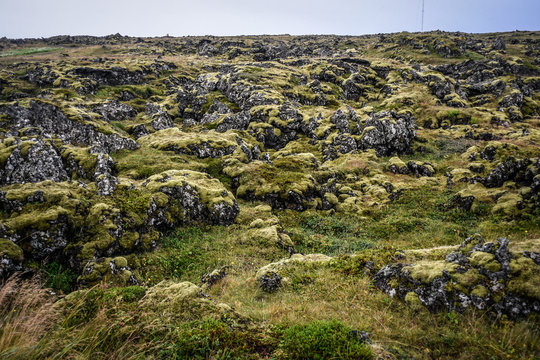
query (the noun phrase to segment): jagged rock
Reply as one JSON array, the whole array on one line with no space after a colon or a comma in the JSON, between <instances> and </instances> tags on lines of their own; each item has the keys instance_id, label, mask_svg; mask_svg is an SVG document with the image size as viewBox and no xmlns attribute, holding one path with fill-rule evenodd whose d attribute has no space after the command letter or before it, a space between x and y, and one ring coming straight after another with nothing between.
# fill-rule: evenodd
<instances>
[{"instance_id":1,"label":"jagged rock","mask_svg":"<svg viewBox=\"0 0 540 360\"><path fill-rule=\"evenodd\" d=\"M361 140L358 141L358 149L375 149L378 156L390 155L394 153L404 153L410 151L410 143L416 136L416 131L413 117L408 113L397 113L393 111L382 111L371 115L364 123L359 123L359 127L362 133Z\"/></svg>"},{"instance_id":2,"label":"jagged rock","mask_svg":"<svg viewBox=\"0 0 540 360\"><path fill-rule=\"evenodd\" d=\"M22 250L13 242L6 239L0 238L0 279L4 279L10 274L22 270L22 266L23 254Z\"/></svg>"},{"instance_id":3,"label":"jagged rock","mask_svg":"<svg viewBox=\"0 0 540 360\"><path fill-rule=\"evenodd\" d=\"M374 277L375 286L393 297L397 297L411 303L413 296L431 311L462 311L472 306L478 309L494 311L499 315L506 314L516 317L526 316L532 312L540 312L540 294L537 290L540 280L538 269L539 265L526 256L519 243L512 246L506 238L499 238L497 243L485 243L481 237L471 237L464 241L457 250L448 254L445 260L426 260L411 264L393 264L383 267ZM538 239L532 243L533 249L538 249Z\"/></svg>"},{"instance_id":4,"label":"jagged rock","mask_svg":"<svg viewBox=\"0 0 540 360\"><path fill-rule=\"evenodd\" d=\"M110 122L111 121L118 121L133 118L138 113L132 107L126 104L121 103L115 100L113 100L108 102L94 108L94 111L102 116L103 120Z\"/></svg>"},{"instance_id":5,"label":"jagged rock","mask_svg":"<svg viewBox=\"0 0 540 360\"><path fill-rule=\"evenodd\" d=\"M174 127L174 123L169 114L165 111L157 104L152 103L151 101L146 104L145 114L149 116L153 119L150 125L153 129L158 131L161 130ZM136 137L140 137L142 133L138 132Z\"/></svg>"},{"instance_id":6,"label":"jagged rock","mask_svg":"<svg viewBox=\"0 0 540 360\"><path fill-rule=\"evenodd\" d=\"M247 111L243 111L238 113L225 116L221 122L218 125L216 129L217 132L225 132L229 130L244 130L248 127L251 120L251 114Z\"/></svg>"},{"instance_id":7,"label":"jagged rock","mask_svg":"<svg viewBox=\"0 0 540 360\"><path fill-rule=\"evenodd\" d=\"M47 66L43 67L37 65L36 68L32 70L27 70L25 75L23 79L28 81L39 86L48 86L52 85L59 76L55 73L51 67Z\"/></svg>"},{"instance_id":8,"label":"jagged rock","mask_svg":"<svg viewBox=\"0 0 540 360\"><path fill-rule=\"evenodd\" d=\"M153 192L160 192L166 195L170 201L149 209L149 225L153 226L162 225L172 226L171 222L180 224L192 221L205 221L212 224L227 225L233 223L239 212L239 208L234 196L225 189L219 180L212 178L206 174L187 170L183 171L172 170L151 177L145 182L144 187ZM177 215L174 217L166 216L167 211Z\"/></svg>"},{"instance_id":9,"label":"jagged rock","mask_svg":"<svg viewBox=\"0 0 540 360\"><path fill-rule=\"evenodd\" d=\"M475 199L475 197L470 195L471 196L462 196L458 194L454 195L445 206L449 209L457 208L461 209L465 211L469 211L471 208Z\"/></svg>"},{"instance_id":10,"label":"jagged rock","mask_svg":"<svg viewBox=\"0 0 540 360\"><path fill-rule=\"evenodd\" d=\"M395 174L405 174L403 175L409 174L410 171L408 166L398 157L392 157L389 161L390 163L388 169L391 172Z\"/></svg>"},{"instance_id":11,"label":"jagged rock","mask_svg":"<svg viewBox=\"0 0 540 360\"><path fill-rule=\"evenodd\" d=\"M141 84L144 80L144 76L143 72L139 70L135 71L130 71L121 67L113 67L110 69L102 69L86 67L77 67L70 71L77 76L95 81L98 85L102 86L106 85L110 86L134 84Z\"/></svg>"},{"instance_id":12,"label":"jagged rock","mask_svg":"<svg viewBox=\"0 0 540 360\"><path fill-rule=\"evenodd\" d=\"M506 45L503 39L499 37L493 42L493 44L491 48L493 50L499 51L502 50L506 50Z\"/></svg>"},{"instance_id":13,"label":"jagged rock","mask_svg":"<svg viewBox=\"0 0 540 360\"><path fill-rule=\"evenodd\" d=\"M134 141L116 134L105 134L97 129L94 125L76 121L68 118L65 115L58 107L38 101L31 100L29 108L14 105L10 106L0 107L0 113L8 115L11 119L9 126L10 132L17 134L19 129L30 127L35 127L42 130L42 135L54 136L67 143L73 144L77 146L81 144L88 146L92 146L95 152L104 152L108 153L123 149L135 150L139 147Z\"/></svg>"},{"instance_id":14,"label":"jagged rock","mask_svg":"<svg viewBox=\"0 0 540 360\"><path fill-rule=\"evenodd\" d=\"M435 171L432 164L427 162L422 163L415 161L412 160L407 163L407 166L410 172L411 173L418 177L421 176L425 176L430 177L434 175Z\"/></svg>"},{"instance_id":15,"label":"jagged rock","mask_svg":"<svg viewBox=\"0 0 540 360\"><path fill-rule=\"evenodd\" d=\"M68 180L68 175L64 168L61 156L56 148L52 145L40 139L36 139L35 141L25 142L17 144L0 169L0 185L33 182L38 182L46 180L50 180L58 182Z\"/></svg>"},{"instance_id":16,"label":"jagged rock","mask_svg":"<svg viewBox=\"0 0 540 360\"><path fill-rule=\"evenodd\" d=\"M513 91L512 93L504 97L499 104L500 108L505 108L516 107L519 109L521 108L523 101L524 98L522 93L519 91Z\"/></svg>"},{"instance_id":17,"label":"jagged rock","mask_svg":"<svg viewBox=\"0 0 540 360\"><path fill-rule=\"evenodd\" d=\"M114 175L114 161L108 154L100 153L97 158L96 169L95 167L94 177L98 191L98 194L104 196L110 195L114 192L116 184L120 183Z\"/></svg>"},{"instance_id":18,"label":"jagged rock","mask_svg":"<svg viewBox=\"0 0 540 360\"><path fill-rule=\"evenodd\" d=\"M215 98L213 102L210 106L208 110L209 113L226 114L228 114L232 112L230 108L225 104L216 99Z\"/></svg>"},{"instance_id":19,"label":"jagged rock","mask_svg":"<svg viewBox=\"0 0 540 360\"><path fill-rule=\"evenodd\" d=\"M141 137L145 136L149 134L149 132L145 125L143 124L139 124L130 129L129 133L136 137L137 139Z\"/></svg>"},{"instance_id":20,"label":"jagged rock","mask_svg":"<svg viewBox=\"0 0 540 360\"><path fill-rule=\"evenodd\" d=\"M513 158L510 158L503 162L502 162L491 171L485 178L481 180L484 185L488 188L501 187L504 183L504 182L509 180L514 179L522 173L531 163L531 161L527 159L521 160L517 160Z\"/></svg>"},{"instance_id":21,"label":"jagged rock","mask_svg":"<svg viewBox=\"0 0 540 360\"><path fill-rule=\"evenodd\" d=\"M341 110L337 110L331 117L331 122L336 125L340 133L350 133L350 130L349 119L352 121L357 122L358 120L355 115L352 109L348 108L348 114Z\"/></svg>"},{"instance_id":22,"label":"jagged rock","mask_svg":"<svg viewBox=\"0 0 540 360\"><path fill-rule=\"evenodd\" d=\"M262 290L266 292L274 292L278 290L281 286L281 282L282 278L281 276L275 273L264 273L259 279L259 283Z\"/></svg>"},{"instance_id":23,"label":"jagged rock","mask_svg":"<svg viewBox=\"0 0 540 360\"><path fill-rule=\"evenodd\" d=\"M25 253L31 255L32 258L40 260L56 255L67 246L69 236L72 230L68 220L68 211L60 207L51 206L48 210L40 214L24 214L14 218L3 221L2 227L0 227L0 236L13 242L23 248Z\"/></svg>"}]
</instances>

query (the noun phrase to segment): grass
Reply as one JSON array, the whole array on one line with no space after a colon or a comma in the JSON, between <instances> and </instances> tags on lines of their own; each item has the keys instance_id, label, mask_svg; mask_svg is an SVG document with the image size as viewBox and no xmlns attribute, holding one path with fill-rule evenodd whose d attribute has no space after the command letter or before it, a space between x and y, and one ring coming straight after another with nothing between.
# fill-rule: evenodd
<instances>
[{"instance_id":1,"label":"grass","mask_svg":"<svg viewBox=\"0 0 540 360\"><path fill-rule=\"evenodd\" d=\"M59 315L57 310L54 306L54 300L40 282L37 278L25 281L22 280L19 276L15 275L6 280L0 288L0 358L6 359L11 358L25 358L24 354L37 344L42 336L52 327Z\"/></svg>"},{"instance_id":2,"label":"grass","mask_svg":"<svg viewBox=\"0 0 540 360\"><path fill-rule=\"evenodd\" d=\"M38 54L51 52L56 51L63 48L57 47L39 47L37 48L25 48L0 52L0 57L17 56L22 56Z\"/></svg>"},{"instance_id":3,"label":"grass","mask_svg":"<svg viewBox=\"0 0 540 360\"><path fill-rule=\"evenodd\" d=\"M144 258L143 277L148 284L156 283L165 278L188 280L197 282L205 272L209 272L221 265L219 260L208 256L208 251L212 245L213 240L221 231L220 227L213 229L214 231L194 226L176 230L162 239L158 250L149 254Z\"/></svg>"},{"instance_id":4,"label":"grass","mask_svg":"<svg viewBox=\"0 0 540 360\"><path fill-rule=\"evenodd\" d=\"M57 262L51 262L44 267L47 277L45 284L48 287L56 291L66 294L74 290L74 284L77 278L77 274L70 268L63 265Z\"/></svg>"},{"instance_id":5,"label":"grass","mask_svg":"<svg viewBox=\"0 0 540 360\"><path fill-rule=\"evenodd\" d=\"M226 278L220 285L213 288L211 294L221 301L225 301L236 306L255 319L276 324L308 324L314 321L330 321L337 320L351 328L367 331L374 342L379 355L389 358L445 359L514 358L533 359L537 353L539 340L538 319L533 318L527 321L498 321L490 318L483 313L472 311L462 315L445 313L431 314L424 310L417 312L403 306L400 301L392 299L372 287L370 278L366 275L354 276L345 276L339 271L333 271L328 268L321 268L312 273L313 281L305 284L300 288L289 287L272 294L263 294L256 284L245 278Z\"/></svg>"},{"instance_id":6,"label":"grass","mask_svg":"<svg viewBox=\"0 0 540 360\"><path fill-rule=\"evenodd\" d=\"M534 158L539 125L535 118L537 94L524 102L525 122L503 128L489 123L499 101L489 96L485 107L452 109L439 103L425 83L399 74L410 74L410 61L421 61L420 76L430 65L491 58L470 51L448 60L439 55L431 42L445 36L436 33L412 35L424 44L424 49L385 43L373 38L336 40L336 49L357 48L374 66L391 68L389 75L377 75L365 83L366 108L344 100L340 81L352 74L344 68L336 84L321 81L329 106L299 106L301 114L318 119L323 140L312 141L301 134L283 150L292 154L310 152L321 162L323 141L330 141L337 134L329 119L336 109L351 105L362 120L374 110L411 110L419 129L410 154L398 154L405 163L411 160L431 162L437 173L429 179L387 172L388 157L363 161L360 154L341 166L314 166L299 155L279 157L275 149L260 148L271 155L273 164L232 162L239 172L234 179L223 172L234 158L202 159L147 147L113 154L118 177L124 184L128 177L138 188L149 176L173 169L186 169L209 173L231 191L244 180L250 191L265 190L264 195L278 192L284 201L290 190L318 195L319 188L331 179L358 192L358 201L367 203L363 215L326 211L267 210L247 191L238 199L241 211L235 224L227 227L190 223L165 233L152 251L113 253L124 257L142 285L111 289L105 284L72 293L78 270L58 260L42 266L42 279L9 278L0 289L0 359L144 359L151 358L194 359L357 359L377 357L387 359L537 359L540 353L540 319L537 313L525 319L492 318L489 312L478 311L429 313L422 308L412 308L376 289L371 276L386 263L411 260L407 251L399 258L398 251L460 244L468 236L478 232L489 242L503 235L515 241L540 238L540 219L534 211L507 218L491 215L492 203L476 203L471 211L445 208L450 198L465 185L456 182L451 190L445 187L447 171L468 168L469 161L460 157L473 144L483 149L488 143L463 137L468 131L492 133L519 147L511 155ZM89 108L102 101L119 97L122 91L131 91L136 97L127 102L140 113L135 119L110 123L127 137L131 127L143 122L146 101L165 104L173 117L178 110L177 87L166 88L168 71L142 85L101 86L95 95L78 94L72 89L49 88L51 100ZM115 46L74 47L61 64L58 48L25 48L0 53L6 63L17 61L11 57L45 53L55 71L67 73L72 66L135 66L155 61L154 50L162 52L163 44ZM256 68L247 52L229 65L238 67L240 78L285 96L284 91L314 94L300 80L303 74L310 83L314 69L329 60L312 57L307 65L290 66L269 61ZM283 271L282 286L272 294L263 291L255 274L261 267L291 256L274 240L283 230L290 238L297 252L330 254L335 259L323 264L292 263ZM142 306L152 287L164 280L189 281L201 286L197 299L182 299L176 307ZM218 71L225 60L182 55L182 40L166 39L164 45L175 54L161 58L179 65L175 76L195 79L201 73ZM29 67L24 64L8 65L2 75L2 99L26 103L43 90L22 79ZM124 221L142 227L135 215L146 212L149 194L119 186L109 202L119 209ZM403 191L399 199L385 203L387 193L382 190L381 199L370 195L369 184L390 183ZM207 111L215 99L225 103L235 113L241 109L221 91L210 91L198 106ZM202 283L202 275L224 268L227 274L212 285ZM522 55L526 46L508 42L508 55L522 56L527 67L533 59ZM185 127L184 131L196 132L214 128L216 124ZM359 341L359 331L368 331L374 346ZM235 134L254 145L253 134L237 130ZM500 189L514 193L524 190L518 183ZM106 58L103 64L92 63L89 59L98 55ZM327 45L317 38L310 43L313 48ZM392 84L393 94L384 95L381 89ZM2 218L18 215L1 209ZM501 79L511 84L513 76L507 75ZM378 205L367 208L369 201L376 199ZM212 304L214 310L206 311L203 304ZM177 126L187 119L175 118ZM531 135L521 136L525 127ZM258 39L244 38L249 44ZM38 204L45 209L48 202Z\"/></svg>"},{"instance_id":7,"label":"grass","mask_svg":"<svg viewBox=\"0 0 540 360\"><path fill-rule=\"evenodd\" d=\"M284 331L281 347L286 354L286 359L297 360L320 359L344 359L342 360L355 359L359 360L366 359L372 359L373 355L370 350L359 337L352 328L350 328L335 320L331 321L316 321L303 325L295 325L288 328Z\"/></svg>"},{"instance_id":8,"label":"grass","mask_svg":"<svg viewBox=\"0 0 540 360\"><path fill-rule=\"evenodd\" d=\"M371 216L366 218L360 218L348 215L336 214L328 216L314 212L295 213L291 211L280 212L280 219L291 234L293 240L298 246L298 251L319 252L331 255L360 251L378 245L392 244L397 247L428 247L442 245L458 244L466 237L476 232L481 221L489 219L489 213L466 211L457 209L447 210L442 206L451 198L452 193L428 187L405 191L398 200L390 203L378 210L374 209Z\"/></svg>"}]
</instances>

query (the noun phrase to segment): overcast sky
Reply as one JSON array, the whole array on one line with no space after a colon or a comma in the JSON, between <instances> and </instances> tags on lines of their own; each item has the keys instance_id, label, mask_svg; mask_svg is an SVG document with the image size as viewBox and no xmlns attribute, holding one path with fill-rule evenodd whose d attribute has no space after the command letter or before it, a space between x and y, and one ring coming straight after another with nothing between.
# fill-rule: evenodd
<instances>
[{"instance_id":1,"label":"overcast sky","mask_svg":"<svg viewBox=\"0 0 540 360\"><path fill-rule=\"evenodd\" d=\"M343 34L354 35L406 31L419 31L421 26L421 0L271 0L267 1L245 0L99 0L0 0L0 37L18 38L27 37L47 37L57 35L104 35L116 33L134 36L232 35L255 34ZM488 32L522 30L540 30L540 0L425 0L424 29L471 32Z\"/></svg>"}]
</instances>

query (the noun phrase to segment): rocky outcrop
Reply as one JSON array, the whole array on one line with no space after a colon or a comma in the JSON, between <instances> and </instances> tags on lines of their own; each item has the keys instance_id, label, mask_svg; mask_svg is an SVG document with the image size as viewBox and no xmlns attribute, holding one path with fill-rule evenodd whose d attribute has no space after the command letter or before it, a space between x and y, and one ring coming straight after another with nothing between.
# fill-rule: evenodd
<instances>
[{"instance_id":1,"label":"rocky outcrop","mask_svg":"<svg viewBox=\"0 0 540 360\"><path fill-rule=\"evenodd\" d=\"M153 226L166 225L171 226L175 224L187 223L191 221L202 221L219 225L230 225L239 213L239 208L233 195L225 189L219 180L213 179L209 175L192 171L176 171L172 170L149 178L143 186L152 192L160 192L167 195L167 203L161 206L159 202L153 202L149 210L149 225ZM167 213L176 214L174 218L166 215Z\"/></svg>"},{"instance_id":2,"label":"rocky outcrop","mask_svg":"<svg viewBox=\"0 0 540 360\"><path fill-rule=\"evenodd\" d=\"M383 267L374 277L375 285L391 296L400 298L411 305L420 304L432 311L462 311L468 308L493 311L498 315L507 314L514 317L526 316L533 312L540 313L540 293L538 292L540 263L538 259L538 240L534 241L533 250L522 251L519 244L512 244L505 238L500 238L495 242L486 242L479 236L466 239L456 251L448 253L445 259L437 260L426 260L411 264L394 264Z\"/></svg>"},{"instance_id":3,"label":"rocky outcrop","mask_svg":"<svg viewBox=\"0 0 540 360\"><path fill-rule=\"evenodd\" d=\"M0 113L6 114L10 119L8 123L9 134L19 137L19 129L31 127L38 128L42 136L55 137L66 143L78 146L82 144L87 146L91 146L94 152L104 152L108 153L124 149L134 150L139 146L132 140L121 136L117 134L106 134L102 132L93 124L75 120L69 118L56 106L39 101L31 101L29 108L18 106L5 106L0 108Z\"/></svg>"},{"instance_id":4,"label":"rocky outcrop","mask_svg":"<svg viewBox=\"0 0 540 360\"><path fill-rule=\"evenodd\" d=\"M102 86L106 85L111 86L133 84L141 84L144 80L144 74L141 70L131 71L121 67L113 67L109 69L94 68L88 67L77 67L70 71L76 76L94 81L97 85Z\"/></svg>"},{"instance_id":5,"label":"rocky outcrop","mask_svg":"<svg viewBox=\"0 0 540 360\"><path fill-rule=\"evenodd\" d=\"M374 114L364 121L359 122L359 129L362 133L361 138L358 142L358 148L363 150L368 149L375 149L378 156L382 156L403 153L410 151L410 145L416 134L414 119L409 113L397 113L393 111L382 111Z\"/></svg>"},{"instance_id":6,"label":"rocky outcrop","mask_svg":"<svg viewBox=\"0 0 540 360\"><path fill-rule=\"evenodd\" d=\"M149 125L155 130L161 130L169 128L174 127L174 123L169 114L158 105L150 102L145 105L146 107L145 114L151 117L152 121Z\"/></svg>"},{"instance_id":7,"label":"rocky outcrop","mask_svg":"<svg viewBox=\"0 0 540 360\"><path fill-rule=\"evenodd\" d=\"M13 184L29 182L38 182L46 180L50 180L58 182L67 180L69 177L65 169L60 153L52 144L41 139L23 142L19 140L16 144L3 149L4 153L9 151L12 153L0 165L0 185Z\"/></svg>"},{"instance_id":8,"label":"rocky outcrop","mask_svg":"<svg viewBox=\"0 0 540 360\"><path fill-rule=\"evenodd\" d=\"M135 109L129 105L121 103L115 100L113 100L98 106L94 108L94 111L102 116L103 120L110 122L111 121L119 121L131 118L133 118L137 113Z\"/></svg>"}]
</instances>

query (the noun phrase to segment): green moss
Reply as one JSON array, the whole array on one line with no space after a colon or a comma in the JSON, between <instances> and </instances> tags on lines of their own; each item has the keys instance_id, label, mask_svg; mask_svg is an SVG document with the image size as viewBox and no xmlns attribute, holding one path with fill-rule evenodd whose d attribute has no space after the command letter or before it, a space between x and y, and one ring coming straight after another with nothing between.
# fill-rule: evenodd
<instances>
[{"instance_id":1,"label":"green moss","mask_svg":"<svg viewBox=\"0 0 540 360\"><path fill-rule=\"evenodd\" d=\"M198 194L202 202L208 206L212 206L224 202L229 205L233 205L235 201L234 197L229 191L228 192L218 179L213 179L209 174L186 170L172 170L150 177L145 188L151 192L158 192L164 187L183 187L188 186L194 189Z\"/></svg>"},{"instance_id":2,"label":"green moss","mask_svg":"<svg viewBox=\"0 0 540 360\"><path fill-rule=\"evenodd\" d=\"M77 280L81 287L89 287L97 284L101 282L114 286L124 286L128 285L133 274L130 270L126 269L128 262L124 257L117 257L113 258L102 258L90 261L85 264L85 271Z\"/></svg>"},{"instance_id":3,"label":"green moss","mask_svg":"<svg viewBox=\"0 0 540 360\"><path fill-rule=\"evenodd\" d=\"M477 251L472 253L469 259L471 265L483 268L488 270L492 272L497 272L501 270L501 266L496 260L494 255L486 252Z\"/></svg>"},{"instance_id":4,"label":"green moss","mask_svg":"<svg viewBox=\"0 0 540 360\"><path fill-rule=\"evenodd\" d=\"M282 170L272 165L258 161L254 161L248 164L242 164L231 160L224 169L224 173L233 178L238 178L239 185L235 194L240 198L248 198L253 195L257 198L262 199L269 194L279 194L281 198L288 198L290 190L300 195L316 188L316 182L313 176L302 171L289 171L285 169ZM279 165L287 167L291 164L286 161L282 161Z\"/></svg>"},{"instance_id":5,"label":"green moss","mask_svg":"<svg viewBox=\"0 0 540 360\"><path fill-rule=\"evenodd\" d=\"M516 215L519 211L518 206L522 201L522 197L518 194L508 192L502 196L497 200L497 204L493 207L492 212L494 214L501 214L505 215L510 216Z\"/></svg>"},{"instance_id":6,"label":"green moss","mask_svg":"<svg viewBox=\"0 0 540 360\"><path fill-rule=\"evenodd\" d=\"M481 285L477 285L476 288L475 286L471 292L471 295L477 296L481 298L488 298L489 296L489 292L486 287L485 287Z\"/></svg>"},{"instance_id":7,"label":"green moss","mask_svg":"<svg viewBox=\"0 0 540 360\"><path fill-rule=\"evenodd\" d=\"M442 272L445 270L451 273L455 272L455 271L458 266L457 264L447 262L443 260L437 261L421 261L413 265L409 266L403 268L404 271L408 271L411 277L415 280L421 281L426 284L431 284L436 277L442 276Z\"/></svg>"},{"instance_id":8,"label":"green moss","mask_svg":"<svg viewBox=\"0 0 540 360\"><path fill-rule=\"evenodd\" d=\"M540 300L540 266L535 263L531 258L521 257L520 258L511 260L510 265L510 270L512 274L512 278L508 282L507 286L508 290L519 295L525 296L536 300Z\"/></svg>"},{"instance_id":9,"label":"green moss","mask_svg":"<svg viewBox=\"0 0 540 360\"><path fill-rule=\"evenodd\" d=\"M405 297L405 299L404 299L408 306L417 311L423 309L424 309L424 307L420 300L420 299L417 293L413 292L408 292Z\"/></svg>"},{"instance_id":10,"label":"green moss","mask_svg":"<svg viewBox=\"0 0 540 360\"><path fill-rule=\"evenodd\" d=\"M119 241L120 246L125 249L129 249L129 250L133 249L135 245L139 239L139 233L135 232L124 232L121 237Z\"/></svg>"},{"instance_id":11,"label":"green moss","mask_svg":"<svg viewBox=\"0 0 540 360\"><path fill-rule=\"evenodd\" d=\"M197 154L193 152L192 147L197 147L204 143L214 149L236 148L237 144L233 134L222 134L211 131L207 133L187 133L183 132L177 128L168 128L140 138L138 141L141 145L155 148L161 150L170 150L181 153L188 154Z\"/></svg>"},{"instance_id":12,"label":"green moss","mask_svg":"<svg viewBox=\"0 0 540 360\"><path fill-rule=\"evenodd\" d=\"M0 257L6 257L9 259L16 261L22 261L23 259L23 251L13 242L7 239L0 238Z\"/></svg>"},{"instance_id":13,"label":"green moss","mask_svg":"<svg viewBox=\"0 0 540 360\"><path fill-rule=\"evenodd\" d=\"M55 221L61 216L66 216L70 214L70 212L62 207L54 206L44 211L37 211L33 213L27 213L14 218L7 219L4 223L5 225L10 231L15 232L32 229L44 231L49 229L51 226L51 222Z\"/></svg>"},{"instance_id":14,"label":"green moss","mask_svg":"<svg viewBox=\"0 0 540 360\"><path fill-rule=\"evenodd\" d=\"M11 154L16 148L17 150L17 145L7 145L10 143L6 141L4 143L0 143L0 165L3 169L7 160Z\"/></svg>"},{"instance_id":15,"label":"green moss","mask_svg":"<svg viewBox=\"0 0 540 360\"><path fill-rule=\"evenodd\" d=\"M473 286L477 284L482 283L487 280L477 269L470 269L462 274L457 272L452 274L452 279L456 282L455 286L458 290L464 292L462 293L468 294L470 290Z\"/></svg>"},{"instance_id":16,"label":"green moss","mask_svg":"<svg viewBox=\"0 0 540 360\"><path fill-rule=\"evenodd\" d=\"M281 344L280 346L284 353L283 358L296 360L307 359L328 359L337 358L346 360L353 359L365 360L374 358L373 352L358 338L351 337L352 329L334 320L335 321L318 321L309 323L305 325L298 325L292 326L284 331Z\"/></svg>"},{"instance_id":17,"label":"green moss","mask_svg":"<svg viewBox=\"0 0 540 360\"><path fill-rule=\"evenodd\" d=\"M70 146L64 146L61 151L61 155L63 159L71 159L75 161L84 171L87 178L91 178L94 174L97 161L97 155L90 153L90 147L83 148ZM76 171L71 175L76 178L80 175Z\"/></svg>"},{"instance_id":18,"label":"green moss","mask_svg":"<svg viewBox=\"0 0 540 360\"><path fill-rule=\"evenodd\" d=\"M323 254L308 254L306 255L296 254L287 259L283 259L277 262L271 263L259 269L256 274L256 278L259 278L268 273L275 273L279 274L285 272L283 271L289 267L295 266L304 266L308 265L311 266L315 265L315 266L327 264L332 258Z\"/></svg>"}]
</instances>

